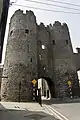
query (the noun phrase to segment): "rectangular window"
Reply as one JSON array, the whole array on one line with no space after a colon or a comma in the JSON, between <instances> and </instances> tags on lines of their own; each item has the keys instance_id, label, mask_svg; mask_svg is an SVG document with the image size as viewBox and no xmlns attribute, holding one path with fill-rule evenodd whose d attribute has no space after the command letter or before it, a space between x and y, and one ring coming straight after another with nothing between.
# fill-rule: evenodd
<instances>
[{"instance_id":1,"label":"rectangular window","mask_svg":"<svg viewBox=\"0 0 80 120\"><path fill-rule=\"evenodd\" d=\"M25 29L25 33L27 33L28 35L29 31L28 29L27 29Z\"/></svg>"},{"instance_id":2,"label":"rectangular window","mask_svg":"<svg viewBox=\"0 0 80 120\"><path fill-rule=\"evenodd\" d=\"M66 40L66 44L68 45L68 40Z\"/></svg>"},{"instance_id":3,"label":"rectangular window","mask_svg":"<svg viewBox=\"0 0 80 120\"><path fill-rule=\"evenodd\" d=\"M53 45L55 45L55 40L52 41Z\"/></svg>"}]
</instances>

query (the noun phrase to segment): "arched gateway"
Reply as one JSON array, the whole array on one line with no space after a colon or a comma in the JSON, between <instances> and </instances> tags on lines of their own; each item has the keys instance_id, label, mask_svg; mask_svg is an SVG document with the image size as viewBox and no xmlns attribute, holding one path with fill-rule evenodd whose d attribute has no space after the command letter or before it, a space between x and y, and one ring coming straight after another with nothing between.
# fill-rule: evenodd
<instances>
[{"instance_id":1,"label":"arched gateway","mask_svg":"<svg viewBox=\"0 0 80 120\"><path fill-rule=\"evenodd\" d=\"M49 77L41 77L43 78L39 78L38 81L38 89L42 90L41 91L41 98L44 99L50 99L54 97L55 97L54 85L52 81Z\"/></svg>"}]
</instances>

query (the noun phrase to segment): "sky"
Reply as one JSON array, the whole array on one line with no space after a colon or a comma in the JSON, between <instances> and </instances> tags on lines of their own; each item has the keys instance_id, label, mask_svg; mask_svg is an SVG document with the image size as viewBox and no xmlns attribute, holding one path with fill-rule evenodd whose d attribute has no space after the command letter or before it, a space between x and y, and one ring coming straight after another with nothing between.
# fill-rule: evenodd
<instances>
[{"instance_id":1,"label":"sky","mask_svg":"<svg viewBox=\"0 0 80 120\"><path fill-rule=\"evenodd\" d=\"M80 33L79 29L80 25L80 14L73 14L63 13L47 11L38 10L31 8L18 6L12 5L11 7L10 5L8 16L6 31L5 36L4 45L3 52L2 65L4 62L5 52L6 48L7 40L9 25L10 19L11 17L17 9L21 9L25 11L24 12L27 10L32 10L36 16L37 23L40 24L38 23L42 22L46 25L51 24L49 23L53 24L56 21L60 21L62 23L66 22L69 28L71 39L74 52L76 52L76 48L75 50L76 47L80 47L80 37L79 33ZM18 4L27 6L40 8L47 9L51 9L60 11L63 10L61 11L75 12L80 13L80 10L76 11L78 10L73 10L61 8L53 6L46 5L36 4L38 3L29 2L29 0L28 1L26 0L11 0L11 2L13 2L17 1L16 5L17 4ZM80 9L80 7L75 6L71 6L63 4L58 3L50 2L46 0L34 0L36 1L40 2L39 1L55 5L61 5L67 7L71 7L76 9ZM80 0L67 0L65 1L61 0L56 0L60 2L60 1L63 2L70 2L68 3L76 4L80 5Z\"/></svg>"}]
</instances>

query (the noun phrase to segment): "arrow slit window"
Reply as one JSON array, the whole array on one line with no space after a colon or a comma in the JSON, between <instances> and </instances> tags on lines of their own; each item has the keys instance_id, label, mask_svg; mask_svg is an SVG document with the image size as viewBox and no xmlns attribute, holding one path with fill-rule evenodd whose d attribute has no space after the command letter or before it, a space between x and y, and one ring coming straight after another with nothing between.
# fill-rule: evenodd
<instances>
[{"instance_id":1,"label":"arrow slit window","mask_svg":"<svg viewBox=\"0 0 80 120\"><path fill-rule=\"evenodd\" d=\"M30 45L29 44L27 45L28 53L30 52Z\"/></svg>"}]
</instances>

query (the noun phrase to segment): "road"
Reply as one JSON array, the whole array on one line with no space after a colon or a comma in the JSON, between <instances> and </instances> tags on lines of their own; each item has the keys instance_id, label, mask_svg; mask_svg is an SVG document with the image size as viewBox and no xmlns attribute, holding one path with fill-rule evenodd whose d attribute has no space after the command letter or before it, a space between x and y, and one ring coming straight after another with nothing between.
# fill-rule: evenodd
<instances>
[{"instance_id":1,"label":"road","mask_svg":"<svg viewBox=\"0 0 80 120\"><path fill-rule=\"evenodd\" d=\"M80 120L80 102L76 102L66 103L54 103L48 102L48 104L46 104L47 109L48 107L52 112L53 110L53 114L56 115L57 113L58 118L60 118L62 120ZM49 103L50 103L50 104L49 105Z\"/></svg>"},{"instance_id":2,"label":"road","mask_svg":"<svg viewBox=\"0 0 80 120\"><path fill-rule=\"evenodd\" d=\"M8 110L4 111L6 110L0 110L0 120L19 120L17 119L22 120L22 118L13 114L11 111L6 111Z\"/></svg>"},{"instance_id":3,"label":"road","mask_svg":"<svg viewBox=\"0 0 80 120\"><path fill-rule=\"evenodd\" d=\"M24 103L8 102L1 102L0 105L0 120L80 120L80 102L70 103L61 103L63 102L59 103L59 102L56 103L53 101L54 102L50 101L46 101L48 102L44 102L42 106L42 107L37 103Z\"/></svg>"},{"instance_id":4,"label":"road","mask_svg":"<svg viewBox=\"0 0 80 120\"><path fill-rule=\"evenodd\" d=\"M44 110L43 107L42 107L37 103L18 103L14 102L16 103L6 102L7 103L3 102L1 103L0 104L0 120L57 120L55 117L47 113L48 112Z\"/></svg>"},{"instance_id":5,"label":"road","mask_svg":"<svg viewBox=\"0 0 80 120\"><path fill-rule=\"evenodd\" d=\"M57 104L51 105L52 107L58 111L63 115L67 117L65 118L68 118L70 120L80 120L80 103L70 103L66 104Z\"/></svg>"}]
</instances>

